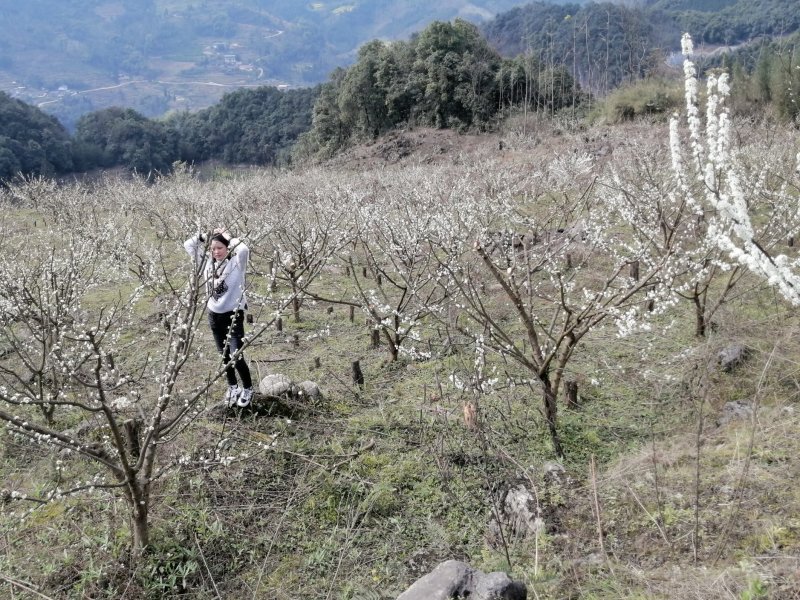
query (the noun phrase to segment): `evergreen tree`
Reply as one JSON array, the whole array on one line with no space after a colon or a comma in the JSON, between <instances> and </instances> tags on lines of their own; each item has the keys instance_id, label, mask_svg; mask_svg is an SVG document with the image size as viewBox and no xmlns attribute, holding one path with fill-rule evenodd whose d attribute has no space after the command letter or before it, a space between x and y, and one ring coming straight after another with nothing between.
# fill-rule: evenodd
<instances>
[{"instance_id":1,"label":"evergreen tree","mask_svg":"<svg viewBox=\"0 0 800 600\"><path fill-rule=\"evenodd\" d=\"M7 179L20 175L43 175L52 176L68 172L73 168L72 153L72 145L66 130L56 119L46 114L39 109L12 98L4 92L0 92L0 179Z\"/></svg>"}]
</instances>

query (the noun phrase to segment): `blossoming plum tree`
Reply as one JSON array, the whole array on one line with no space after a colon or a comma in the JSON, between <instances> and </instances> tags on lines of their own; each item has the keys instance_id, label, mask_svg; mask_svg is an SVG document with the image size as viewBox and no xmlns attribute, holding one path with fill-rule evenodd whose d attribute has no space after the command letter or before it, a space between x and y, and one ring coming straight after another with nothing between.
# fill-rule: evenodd
<instances>
[{"instance_id":1,"label":"blossoming plum tree","mask_svg":"<svg viewBox=\"0 0 800 600\"><path fill-rule=\"evenodd\" d=\"M700 113L699 88L696 67L690 59L693 49L691 37L685 33L682 42L685 82L685 130L681 130L679 117L675 116L670 123L670 144L673 171L682 197L693 211L704 220L705 234L708 243L718 248L734 264L740 265L759 276L793 304L800 304L800 287L799 262L777 252L776 245L779 240L795 236L798 229L797 195L798 191L797 171L800 155L786 152L791 145L771 148L769 152L754 152L755 148L743 143L738 149L731 141L732 123L726 103L730 90L729 75L725 73L708 73L704 119Z\"/></svg>"},{"instance_id":2,"label":"blossoming plum tree","mask_svg":"<svg viewBox=\"0 0 800 600\"><path fill-rule=\"evenodd\" d=\"M605 211L602 194L595 192L592 160L584 156L556 156L546 170L524 174L484 164L479 171L485 174L481 183L451 204L438 207L437 216L440 226L435 255L449 257L441 265L455 291L460 322L452 324L463 334L479 342L482 348L520 365L542 392L544 416L556 455L565 454L558 428L557 396L569 364L584 337L607 321L614 321L623 334L642 326L644 300L668 294L669 286L664 285L664 256L643 261L644 246L631 246L620 234L625 225L619 214ZM640 260L643 268L635 277L631 275L631 265Z\"/></svg>"},{"instance_id":3,"label":"blossoming plum tree","mask_svg":"<svg viewBox=\"0 0 800 600\"><path fill-rule=\"evenodd\" d=\"M178 190L190 185L179 178L151 186L111 185L98 196L78 185L43 187L34 182L14 188L4 198L5 209L28 209L48 225L29 231L30 224L4 222L0 278L8 283L0 305L0 416L10 435L40 445L58 457L56 474L50 482L20 482L11 497L39 504L61 501L72 494L85 493L121 499L128 505L133 556L137 558L149 542L153 485L176 464L177 457L164 456L171 439L191 423L203 409L212 385L224 374L224 364L216 360L203 375L188 378L189 364L202 363L202 346L196 344L205 307L203 269L192 267L181 253L180 241L197 228L192 211L174 210L180 202ZM233 223L237 215L234 189L194 200L210 214ZM269 323L261 323L246 339L245 348L260 336ZM158 298L161 315L154 315L153 300ZM107 201L113 191L118 204L110 207Z\"/></svg>"}]
</instances>

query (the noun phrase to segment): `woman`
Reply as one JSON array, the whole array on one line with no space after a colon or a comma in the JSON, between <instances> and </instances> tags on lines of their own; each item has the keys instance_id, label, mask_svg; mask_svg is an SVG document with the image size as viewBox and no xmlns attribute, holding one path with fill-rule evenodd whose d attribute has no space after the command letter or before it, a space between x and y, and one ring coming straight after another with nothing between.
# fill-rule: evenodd
<instances>
[{"instance_id":1,"label":"woman","mask_svg":"<svg viewBox=\"0 0 800 600\"><path fill-rule=\"evenodd\" d=\"M245 276L250 250L241 240L231 237L225 228L218 228L211 233L208 240L208 255L205 251L207 235L199 234L185 241L183 245L198 267L202 265L208 296L207 305L208 319L218 350L222 354L228 386L224 399L227 406L247 407L250 403L253 395L251 373L242 353L231 363L231 354L235 354L243 346L244 328L244 312L246 308L245 287ZM237 382L237 372L241 381L241 387Z\"/></svg>"}]
</instances>

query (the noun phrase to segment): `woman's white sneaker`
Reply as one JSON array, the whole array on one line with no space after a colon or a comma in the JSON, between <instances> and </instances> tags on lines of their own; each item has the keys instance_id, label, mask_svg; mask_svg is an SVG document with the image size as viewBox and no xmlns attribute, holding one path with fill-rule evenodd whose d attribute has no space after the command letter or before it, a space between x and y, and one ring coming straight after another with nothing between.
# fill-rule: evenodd
<instances>
[{"instance_id":1,"label":"woman's white sneaker","mask_svg":"<svg viewBox=\"0 0 800 600\"><path fill-rule=\"evenodd\" d=\"M224 402L227 407L232 407L237 404L242 390L236 385L229 385L227 390L223 399Z\"/></svg>"},{"instance_id":2,"label":"woman's white sneaker","mask_svg":"<svg viewBox=\"0 0 800 600\"><path fill-rule=\"evenodd\" d=\"M249 406L251 402L253 395L253 388L244 388L246 389L241 389L236 404L238 407L243 408Z\"/></svg>"}]
</instances>

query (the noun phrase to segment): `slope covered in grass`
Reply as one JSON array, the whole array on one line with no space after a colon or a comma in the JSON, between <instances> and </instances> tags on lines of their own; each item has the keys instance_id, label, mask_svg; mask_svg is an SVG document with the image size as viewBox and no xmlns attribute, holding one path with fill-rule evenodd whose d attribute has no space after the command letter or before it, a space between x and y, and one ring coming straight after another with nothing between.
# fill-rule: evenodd
<instances>
[{"instance_id":1,"label":"slope covered in grass","mask_svg":"<svg viewBox=\"0 0 800 600\"><path fill-rule=\"evenodd\" d=\"M150 496L150 546L141 558L130 554L129 511L122 491L95 479L103 464L56 450L16 426L4 430L0 466L2 478L0 589L21 598L32 590L53 598L253 597L258 598L394 598L442 560L457 558L485 571L504 570L527 584L530 598L789 598L798 593L798 427L797 313L770 289L747 273L726 293L727 276L712 280L707 297L723 299L710 317L705 337L697 337L695 306L684 300L654 308L645 327L621 330L615 316L590 329L568 363L566 378L577 383L577 405L567 406L559 393L557 426L565 456L555 455L539 384L523 364L489 346L488 328L511 331L512 341L529 351L517 314L470 239L449 238L445 225L483 204L488 234L503 228L490 220L510 206L539 221L551 237L515 254L498 245L490 260L510 260L508 275L521 273L530 257L559 262L562 275L524 270L539 295L529 302L555 323L564 312L546 304L556 282L575 282L576 304L582 289L595 289L634 234L615 215L615 193L637 187L639 205L653 197L656 181L668 187L664 128L640 123L593 131L528 125L482 145L472 138L463 153L421 146L389 165L375 157L297 172L219 173L205 182L186 171L150 184L117 180L62 187L33 182L7 192L3 242L9 249L27 238L31 251L17 260L44 270L54 243L86 252L92 243L102 250L74 318L90 327L104 306L128 306L112 345L115 371L139 378L127 402L108 403L117 420L136 419L161 398L160 358L175 332L174 307L192 273L180 242L202 227L224 223L249 242L253 341L246 354L259 378L278 373L319 384L323 397L256 398L255 411L224 411L217 404L224 387L206 322L198 316L196 336L165 415L181 415L184 400L197 410L161 440ZM765 195L781 175L796 194L795 141L785 131L736 125L742 157L751 156L754 171L768 155L776 178L764 182ZM94 392L72 380L61 389L72 404L55 407L50 428L114 455L103 414L84 411L75 401L95 402ZM32 373L16 353L25 316L4 305L2 369L6 389ZM435 291L470 279L481 291L481 303L496 319L487 329L476 328L456 287L443 297ZM522 487L534 496L537 518L529 529L502 515L509 492ZM585 229L565 241L552 215L574 205ZM749 348L748 358L728 373L718 367L719 352L735 343ZM48 425L35 404L12 407L29 421ZM417 304L403 304L403 287L414 275ZM447 267L462 275L458 280L422 274ZM437 235L415 236L433 220L441 226ZM363 370L363 386L352 382L353 361ZM407 333L395 361L389 345ZM458 246L460 271L445 259ZM293 304L292 285L305 291ZM630 306L645 307L644 295ZM792 259L796 249L780 247Z\"/></svg>"}]
</instances>

